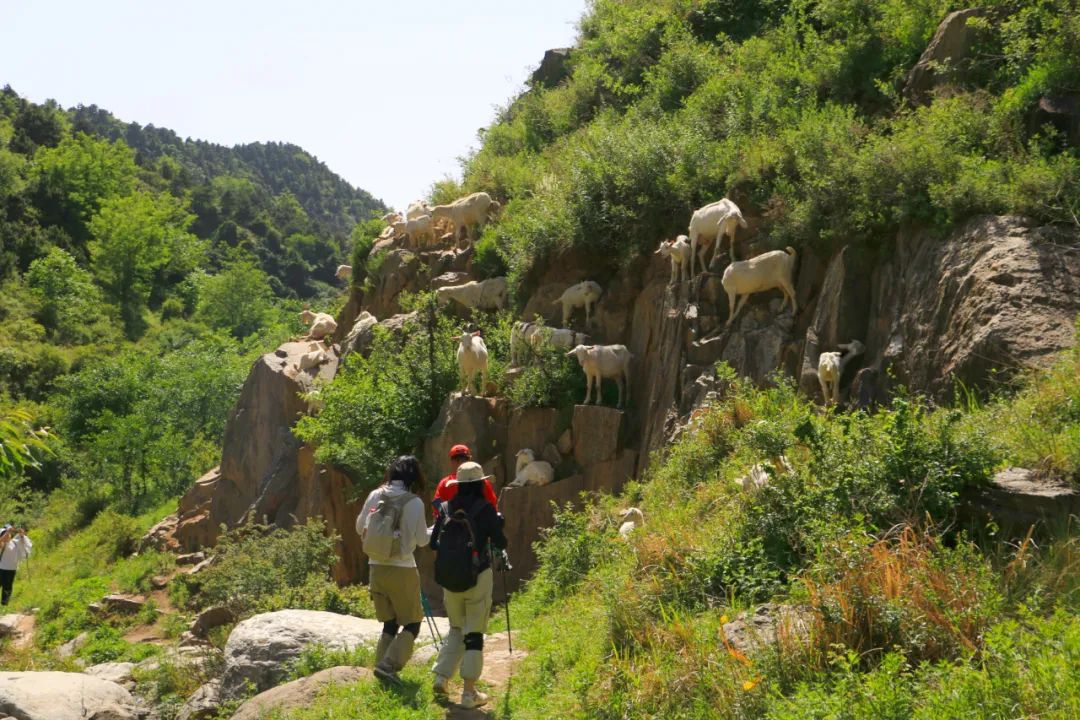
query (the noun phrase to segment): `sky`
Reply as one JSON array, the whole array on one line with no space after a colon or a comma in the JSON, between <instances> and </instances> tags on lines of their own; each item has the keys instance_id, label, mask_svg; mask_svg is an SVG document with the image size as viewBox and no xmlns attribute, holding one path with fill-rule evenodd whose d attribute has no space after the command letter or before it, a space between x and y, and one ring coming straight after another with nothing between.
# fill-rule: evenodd
<instances>
[{"instance_id":1,"label":"sky","mask_svg":"<svg viewBox=\"0 0 1080 720\"><path fill-rule=\"evenodd\" d=\"M182 3L142 0L0 0L0 82L36 103L52 98L65 107L96 104L124 121L170 128L182 136L230 145L259 141L289 141L312 153L348 181L399 209L426 194L433 181L460 174L459 158L478 145L477 130L491 123L496 111L520 91L548 48L571 46L587 0L378 0L308 0L296 3L279 0L187 0Z\"/></svg>"}]
</instances>

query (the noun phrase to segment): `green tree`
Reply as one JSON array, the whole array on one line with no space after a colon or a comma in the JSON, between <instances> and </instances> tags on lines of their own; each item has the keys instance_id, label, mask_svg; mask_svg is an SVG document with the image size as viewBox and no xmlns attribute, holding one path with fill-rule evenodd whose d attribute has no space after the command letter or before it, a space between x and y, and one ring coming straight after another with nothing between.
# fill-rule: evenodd
<instances>
[{"instance_id":1,"label":"green tree","mask_svg":"<svg viewBox=\"0 0 1080 720\"><path fill-rule=\"evenodd\" d=\"M199 283L197 317L213 328L227 330L236 338L241 339L262 328L266 323L272 306L273 296L268 277L250 256L242 253L227 263L219 274L203 278Z\"/></svg>"},{"instance_id":2,"label":"green tree","mask_svg":"<svg viewBox=\"0 0 1080 720\"><path fill-rule=\"evenodd\" d=\"M182 275L199 265L205 250L203 243L186 231L193 218L181 201L167 194L154 195L137 191L129 196L109 198L91 221L92 240L90 246L94 272L110 297L119 305L128 337L138 337L143 327L142 313L148 302L155 278L165 274Z\"/></svg>"},{"instance_id":3,"label":"green tree","mask_svg":"<svg viewBox=\"0 0 1080 720\"><path fill-rule=\"evenodd\" d=\"M55 148L40 148L34 158L37 178L45 188L60 196L75 220L87 223L107 199L134 191L137 170L134 152L121 141L111 142L81 133L62 139Z\"/></svg>"},{"instance_id":4,"label":"green tree","mask_svg":"<svg viewBox=\"0 0 1080 720\"><path fill-rule=\"evenodd\" d=\"M58 339L65 342L79 342L89 339L86 331L100 315L100 292L93 283L91 274L79 266L73 256L64 250L53 247L46 256L33 261L25 278L40 306L39 317L40 323Z\"/></svg>"}]
</instances>

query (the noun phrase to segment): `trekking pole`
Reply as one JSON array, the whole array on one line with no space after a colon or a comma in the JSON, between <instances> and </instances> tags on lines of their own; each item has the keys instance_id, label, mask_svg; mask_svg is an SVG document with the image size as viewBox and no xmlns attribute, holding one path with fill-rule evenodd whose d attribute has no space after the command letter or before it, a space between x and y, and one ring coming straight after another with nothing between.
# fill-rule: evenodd
<instances>
[{"instance_id":1,"label":"trekking pole","mask_svg":"<svg viewBox=\"0 0 1080 720\"><path fill-rule=\"evenodd\" d=\"M503 550L503 560L501 574L504 593L504 604L506 616L508 648L510 654L513 655L510 615L510 601L506 576L508 571L513 569L510 565L508 556Z\"/></svg>"},{"instance_id":2,"label":"trekking pole","mask_svg":"<svg viewBox=\"0 0 1080 720\"><path fill-rule=\"evenodd\" d=\"M441 635L434 620L430 604L426 595L421 589L421 598L422 606L430 633L437 647L441 648L443 644L443 640Z\"/></svg>"}]
</instances>

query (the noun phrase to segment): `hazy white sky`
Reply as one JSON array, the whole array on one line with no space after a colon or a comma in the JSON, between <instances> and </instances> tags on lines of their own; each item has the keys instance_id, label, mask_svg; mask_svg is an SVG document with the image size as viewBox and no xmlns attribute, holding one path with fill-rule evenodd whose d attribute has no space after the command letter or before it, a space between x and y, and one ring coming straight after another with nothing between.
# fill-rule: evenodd
<instances>
[{"instance_id":1,"label":"hazy white sky","mask_svg":"<svg viewBox=\"0 0 1080 720\"><path fill-rule=\"evenodd\" d=\"M587 0L353 0L259 0L187 0L181 3L150 0L0 0L0 85L9 84L21 95L38 102L51 97L64 106L97 104L123 120L171 128L180 135L229 145L257 141L286 141L301 145L354 185L399 208L421 196L435 180L459 172L458 158L477 144L476 131L490 122L495 109L518 92L547 49L571 45Z\"/></svg>"}]
</instances>

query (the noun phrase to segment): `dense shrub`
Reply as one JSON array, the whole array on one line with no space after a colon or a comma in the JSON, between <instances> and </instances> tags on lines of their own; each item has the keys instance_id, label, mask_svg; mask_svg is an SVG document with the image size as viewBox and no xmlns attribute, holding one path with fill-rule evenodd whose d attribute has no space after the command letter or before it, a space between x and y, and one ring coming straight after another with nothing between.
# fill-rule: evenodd
<instances>
[{"instance_id":1,"label":"dense shrub","mask_svg":"<svg viewBox=\"0 0 1080 720\"><path fill-rule=\"evenodd\" d=\"M312 520L288 530L249 522L223 534L213 550L214 564L196 576L181 576L176 597L198 608L221 605L231 608L237 618L241 618L274 605L286 606L289 601L303 596L340 604L346 603L331 595L323 595L322 585L328 582L330 568L336 560L335 546L339 538L327 535L322 520ZM330 609L320 604L317 609Z\"/></svg>"}]
</instances>

